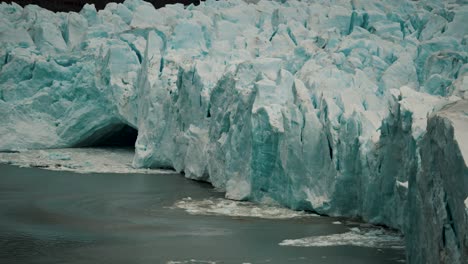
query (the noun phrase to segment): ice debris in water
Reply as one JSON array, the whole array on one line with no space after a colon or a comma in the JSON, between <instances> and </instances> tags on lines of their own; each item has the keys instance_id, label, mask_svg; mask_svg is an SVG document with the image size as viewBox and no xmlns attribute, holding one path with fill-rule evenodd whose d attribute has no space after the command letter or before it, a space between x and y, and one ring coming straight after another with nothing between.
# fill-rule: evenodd
<instances>
[{"instance_id":1,"label":"ice debris in water","mask_svg":"<svg viewBox=\"0 0 468 264\"><path fill-rule=\"evenodd\" d=\"M70 155L67 153L63 153L51 152L53 153L49 153L48 157L50 158L48 159L55 160L63 160L61 161L69 160L71 159Z\"/></svg>"},{"instance_id":2,"label":"ice debris in water","mask_svg":"<svg viewBox=\"0 0 468 264\"><path fill-rule=\"evenodd\" d=\"M176 260L170 261L169 261L165 264L214 264L218 263L215 261L199 260L193 259L189 259L191 260L174 261Z\"/></svg>"},{"instance_id":3,"label":"ice debris in water","mask_svg":"<svg viewBox=\"0 0 468 264\"><path fill-rule=\"evenodd\" d=\"M468 6L465 1L405 0L387 1L373 0L261 1L252 5L239 0L202 2L197 6L169 5L159 10L141 0L127 0L123 3L109 3L103 11L87 4L79 13L54 13L34 5L0 4L0 149L9 151L89 145L125 124L139 130L132 166L139 168L172 168L190 178L207 181L226 192L227 198L254 201L274 200L280 205L299 210L312 210L326 215L354 217L400 229L407 234L409 259L415 263L462 262L468 258L468 217L465 213L464 202L468 193L467 177L468 143L467 93L468 89Z\"/></svg>"},{"instance_id":4,"label":"ice debris in water","mask_svg":"<svg viewBox=\"0 0 468 264\"><path fill-rule=\"evenodd\" d=\"M151 169L141 169L133 168L131 164L133 157L133 151L129 149L107 148L69 148L67 149L31 150L9 153L4 153L0 152L0 163L6 163L16 165L23 167L38 167L53 170L63 170L81 173L133 173L156 174L174 174L173 170Z\"/></svg>"},{"instance_id":5,"label":"ice debris in water","mask_svg":"<svg viewBox=\"0 0 468 264\"><path fill-rule=\"evenodd\" d=\"M365 229L354 227L348 232L337 234L321 236L315 236L298 239L288 239L283 241L278 245L285 246L308 247L347 246L371 247L376 248L404 248L403 237L398 233L386 230L381 228Z\"/></svg>"},{"instance_id":6,"label":"ice debris in water","mask_svg":"<svg viewBox=\"0 0 468 264\"><path fill-rule=\"evenodd\" d=\"M264 204L255 204L250 202L229 200L221 198L214 198L199 200L195 200L189 197L188 197L174 203L174 207L186 210L189 214L198 215L221 215L239 217L252 217L270 219L285 219L311 217L313 216L317 217L318 215L310 213L298 211L295 211L282 207Z\"/></svg>"}]
</instances>

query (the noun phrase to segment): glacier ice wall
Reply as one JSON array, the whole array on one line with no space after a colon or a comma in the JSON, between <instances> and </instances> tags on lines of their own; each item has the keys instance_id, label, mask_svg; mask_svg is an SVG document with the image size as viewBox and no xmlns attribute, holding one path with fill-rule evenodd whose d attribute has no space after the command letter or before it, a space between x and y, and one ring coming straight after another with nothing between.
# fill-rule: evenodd
<instances>
[{"instance_id":1,"label":"glacier ice wall","mask_svg":"<svg viewBox=\"0 0 468 264\"><path fill-rule=\"evenodd\" d=\"M410 263L465 263L468 259L468 135L468 103L466 100L450 104L434 114L429 118L427 132L421 144L421 170L417 173L412 174L409 180L410 196L408 200L408 215L409 221L406 230L409 250L413 253L409 255Z\"/></svg>"},{"instance_id":2,"label":"glacier ice wall","mask_svg":"<svg viewBox=\"0 0 468 264\"><path fill-rule=\"evenodd\" d=\"M313 210L322 214L361 217L370 222L383 224L406 231L410 222L438 219L427 234L411 233L407 236L409 243L435 237L431 250L449 241L460 249L444 253L450 260L466 256L466 244L456 242L462 232L457 229L455 240L431 234L450 221L462 225L466 218L445 218L429 208L433 200L421 199L442 191L450 195L456 187L467 193L466 184L452 187L444 177L426 172L438 159L441 171L449 150L433 150L431 137L446 136L447 145L465 146L444 131L468 132L462 127L444 126L433 117L427 122L428 114L447 111L445 105L467 100L468 80L468 6L461 1L355 1L335 0L246 3L242 1L208 1L195 6L170 5L160 9L140 0L128 0L121 4L108 4L104 10L97 11L92 5L86 5L80 13L54 13L32 5L23 8L15 4L0 3L0 150L12 150L72 147L89 138L97 137L124 123L139 130L133 165L137 167L173 168L190 178L208 181L225 192L228 198L261 202L275 202L294 209ZM451 213L466 210L461 195L450 202ZM411 256L432 256L427 248L409 246ZM441 178L432 188L424 185L437 177ZM467 167L458 159L450 159L457 166ZM467 109L459 106L455 111L462 116ZM449 200L439 196L438 206ZM459 173L457 177L466 181L466 174ZM433 135L434 126L443 126Z\"/></svg>"}]
</instances>

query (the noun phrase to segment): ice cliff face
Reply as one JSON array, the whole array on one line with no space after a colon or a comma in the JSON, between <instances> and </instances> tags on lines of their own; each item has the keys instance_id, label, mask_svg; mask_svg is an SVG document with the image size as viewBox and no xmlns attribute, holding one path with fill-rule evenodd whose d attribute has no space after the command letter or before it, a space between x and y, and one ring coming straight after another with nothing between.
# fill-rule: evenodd
<instances>
[{"instance_id":1,"label":"ice cliff face","mask_svg":"<svg viewBox=\"0 0 468 264\"><path fill-rule=\"evenodd\" d=\"M468 259L468 209L466 204L468 196L468 101L464 100L446 106L429 118L427 132L421 143L421 169L418 173L412 174L409 181L410 195L409 199L408 214L409 223L407 229L408 246L410 251L415 253L409 256L410 263L465 263Z\"/></svg>"},{"instance_id":2,"label":"ice cliff face","mask_svg":"<svg viewBox=\"0 0 468 264\"><path fill-rule=\"evenodd\" d=\"M147 3L139 0L128 0L123 4L111 4L99 12L87 4L80 13L53 13L35 6L0 5L0 150L66 147L82 145L124 123L137 128L139 133L135 148L134 167L176 168L190 178L209 181L215 186L225 190L228 198L278 203L294 209L307 209L330 215L359 216L370 222L385 224L408 232L410 260L417 262L434 257L433 249L447 262L466 259L466 210L463 202L467 196L465 152L460 150L468 145L460 143L467 132L466 126L450 125L449 113L455 113L463 120L468 82L468 6L460 1L318 1L259 2L251 5L241 1L208 1L196 6L173 5L157 10ZM418 244L430 238L436 238L429 248ZM446 107L454 102L460 107ZM465 185L451 183L465 180ZM427 115L435 112L428 122Z\"/></svg>"}]
</instances>

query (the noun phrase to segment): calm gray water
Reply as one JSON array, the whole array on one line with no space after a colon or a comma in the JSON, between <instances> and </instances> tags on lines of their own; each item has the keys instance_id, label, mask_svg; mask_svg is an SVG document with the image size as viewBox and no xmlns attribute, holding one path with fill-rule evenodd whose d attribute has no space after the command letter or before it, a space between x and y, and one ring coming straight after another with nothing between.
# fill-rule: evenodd
<instances>
[{"instance_id":1,"label":"calm gray water","mask_svg":"<svg viewBox=\"0 0 468 264\"><path fill-rule=\"evenodd\" d=\"M188 180L177 174L159 175L131 174L82 174L0 165L0 263L172 263L210 263L202 260L220 263L359 263L397 263L404 258L404 250L366 248L346 246L334 247L312 247L306 248L279 246L278 243L285 239L345 232L346 226L331 224L335 219L323 217L314 217L302 219L274 220L244 217L190 215L181 209L169 209L175 202L188 196L194 199L217 198L224 196L207 185Z\"/></svg>"}]
</instances>

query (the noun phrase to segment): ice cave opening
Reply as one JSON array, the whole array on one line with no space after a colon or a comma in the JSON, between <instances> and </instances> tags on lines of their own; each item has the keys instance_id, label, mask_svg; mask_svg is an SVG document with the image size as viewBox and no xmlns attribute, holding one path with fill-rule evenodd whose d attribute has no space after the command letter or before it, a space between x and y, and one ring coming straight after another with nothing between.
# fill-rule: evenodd
<instances>
[{"instance_id":1,"label":"ice cave opening","mask_svg":"<svg viewBox=\"0 0 468 264\"><path fill-rule=\"evenodd\" d=\"M88 136L83 138L77 143L72 147L109 147L130 148L134 148L135 144L138 134L138 130L126 124L111 124L95 131Z\"/></svg>"}]
</instances>

